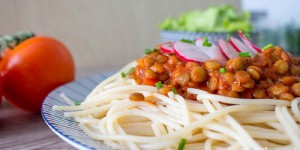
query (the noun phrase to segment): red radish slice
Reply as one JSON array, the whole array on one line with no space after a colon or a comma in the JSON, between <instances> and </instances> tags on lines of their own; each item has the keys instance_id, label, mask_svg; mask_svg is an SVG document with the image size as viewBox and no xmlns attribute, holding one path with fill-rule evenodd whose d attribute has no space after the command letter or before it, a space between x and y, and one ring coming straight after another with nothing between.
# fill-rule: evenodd
<instances>
[{"instance_id":1,"label":"red radish slice","mask_svg":"<svg viewBox=\"0 0 300 150\"><path fill-rule=\"evenodd\" d=\"M240 29L238 32L238 34L242 40L250 49L251 50L256 53L256 52L260 53L263 51L261 49L256 46L252 43L251 42L250 40L245 37L241 31Z\"/></svg>"},{"instance_id":2,"label":"red radish slice","mask_svg":"<svg viewBox=\"0 0 300 150\"><path fill-rule=\"evenodd\" d=\"M193 44L183 42L179 41L178 41L174 43L173 46L174 51L179 58L185 61L202 62L209 60L210 60L210 57L205 54L199 47Z\"/></svg>"},{"instance_id":3,"label":"red radish slice","mask_svg":"<svg viewBox=\"0 0 300 150\"><path fill-rule=\"evenodd\" d=\"M220 49L223 53L228 59L237 57L238 56L238 52L236 51L232 45L223 39L219 39L218 41L218 45Z\"/></svg>"},{"instance_id":4,"label":"red radish slice","mask_svg":"<svg viewBox=\"0 0 300 150\"><path fill-rule=\"evenodd\" d=\"M174 53L173 44L174 43L165 43L161 45L161 49L163 53L169 54L170 53Z\"/></svg>"},{"instance_id":5,"label":"red radish slice","mask_svg":"<svg viewBox=\"0 0 300 150\"><path fill-rule=\"evenodd\" d=\"M195 44L206 54L212 59L217 61L221 63L221 64L225 64L227 59L222 53L220 49L215 45L212 43L213 44L209 47L205 46L203 46L203 41L204 43L203 39L200 38L195 41Z\"/></svg>"},{"instance_id":6,"label":"red radish slice","mask_svg":"<svg viewBox=\"0 0 300 150\"><path fill-rule=\"evenodd\" d=\"M236 38L232 37L230 37L230 42L231 44L237 52L249 52L252 54L250 55L254 55L257 53L253 51L248 48L243 42Z\"/></svg>"}]
</instances>

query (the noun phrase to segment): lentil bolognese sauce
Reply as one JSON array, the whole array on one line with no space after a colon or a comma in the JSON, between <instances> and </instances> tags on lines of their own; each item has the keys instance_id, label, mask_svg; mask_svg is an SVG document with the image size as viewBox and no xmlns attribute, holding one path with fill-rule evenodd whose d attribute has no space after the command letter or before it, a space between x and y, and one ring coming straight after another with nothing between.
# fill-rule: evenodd
<instances>
[{"instance_id":1,"label":"lentil bolognese sauce","mask_svg":"<svg viewBox=\"0 0 300 150\"><path fill-rule=\"evenodd\" d=\"M196 95L187 92L187 88L194 88L204 90L210 93L231 97L240 98L257 98L261 99L266 98L273 98L285 100L291 100L300 95L300 72L299 59L294 57L280 47L278 46L269 48L260 53L257 54L253 57L238 57L229 59L224 66L216 60L209 60L202 63L192 62L186 62L180 59L174 54L163 54L159 45L156 50L137 60L137 65L134 72L130 73L130 77L134 79L139 84L155 86L155 84L161 80L163 87L158 89L158 92L165 95L173 89L171 88L175 88L179 94L188 99L196 100Z\"/></svg>"}]
</instances>

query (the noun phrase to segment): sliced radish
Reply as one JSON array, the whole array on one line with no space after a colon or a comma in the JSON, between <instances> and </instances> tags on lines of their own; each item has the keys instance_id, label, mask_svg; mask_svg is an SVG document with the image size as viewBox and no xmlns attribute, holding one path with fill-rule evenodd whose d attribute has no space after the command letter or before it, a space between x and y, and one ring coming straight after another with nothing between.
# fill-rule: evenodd
<instances>
[{"instance_id":1,"label":"sliced radish","mask_svg":"<svg viewBox=\"0 0 300 150\"><path fill-rule=\"evenodd\" d=\"M245 37L241 31L240 29L238 32L238 34L242 40L250 49L252 51L256 53L256 52L261 53L262 51L262 50L253 44L250 40Z\"/></svg>"},{"instance_id":2,"label":"sliced radish","mask_svg":"<svg viewBox=\"0 0 300 150\"><path fill-rule=\"evenodd\" d=\"M243 42L236 38L232 37L230 37L230 42L231 44L237 52L250 52L252 56L253 55L254 55L258 52L255 52L251 50L249 50L251 49L247 47L249 46L246 46Z\"/></svg>"},{"instance_id":3,"label":"sliced radish","mask_svg":"<svg viewBox=\"0 0 300 150\"><path fill-rule=\"evenodd\" d=\"M238 56L238 52L236 51L232 45L223 39L219 39L218 41L218 45L220 49L223 53L228 59L237 57Z\"/></svg>"},{"instance_id":4,"label":"sliced radish","mask_svg":"<svg viewBox=\"0 0 300 150\"><path fill-rule=\"evenodd\" d=\"M173 44L174 43L165 43L161 45L161 50L162 52L167 54L172 53L174 53Z\"/></svg>"},{"instance_id":5,"label":"sliced radish","mask_svg":"<svg viewBox=\"0 0 300 150\"><path fill-rule=\"evenodd\" d=\"M217 47L219 46L217 46L212 43L212 45L210 47L204 46L203 45L204 40L200 38L195 41L195 44L207 55L212 59L217 61L221 63L221 64L225 64L227 59L222 53L220 49Z\"/></svg>"},{"instance_id":6,"label":"sliced radish","mask_svg":"<svg viewBox=\"0 0 300 150\"><path fill-rule=\"evenodd\" d=\"M185 61L202 62L209 60L210 60L210 57L205 54L199 47L193 44L188 43L179 41L175 42L174 41L173 47L174 51L179 58Z\"/></svg>"}]
</instances>

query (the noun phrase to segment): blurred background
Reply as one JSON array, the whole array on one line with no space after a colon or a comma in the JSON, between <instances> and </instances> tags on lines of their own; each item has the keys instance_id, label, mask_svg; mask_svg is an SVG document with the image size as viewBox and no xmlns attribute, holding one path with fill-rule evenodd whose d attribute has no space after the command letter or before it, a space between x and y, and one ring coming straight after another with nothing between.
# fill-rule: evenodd
<instances>
[{"instance_id":1,"label":"blurred background","mask_svg":"<svg viewBox=\"0 0 300 150\"><path fill-rule=\"evenodd\" d=\"M258 45L261 46L271 43L281 45L295 54L299 54L299 38L300 34L299 23L300 17L296 14L300 14L299 9L295 8L300 5L300 1L294 0L285 0L284 3L279 0L268 0L264 1L256 0L191 0L187 1L179 0L166 0L162 1L146 0L128 0L124 1L120 0L49 0L0 0L0 34L13 34L19 31L23 31L30 30L39 35L47 35L58 39L64 43L70 50L75 60L77 71L86 72L86 75L120 68L126 64L143 55L145 48L153 48L161 42L159 31L158 24L168 17L172 16L175 17L183 12L198 9L203 10L212 5L230 4L240 13L245 10L250 12L254 29L260 32L264 36L260 36Z\"/></svg>"}]
</instances>

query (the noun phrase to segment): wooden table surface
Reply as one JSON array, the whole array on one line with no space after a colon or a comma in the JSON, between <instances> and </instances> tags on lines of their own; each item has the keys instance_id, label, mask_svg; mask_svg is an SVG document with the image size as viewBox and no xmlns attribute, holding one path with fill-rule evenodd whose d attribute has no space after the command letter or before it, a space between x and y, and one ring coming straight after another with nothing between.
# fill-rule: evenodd
<instances>
[{"instance_id":1,"label":"wooden table surface","mask_svg":"<svg viewBox=\"0 0 300 150\"><path fill-rule=\"evenodd\" d=\"M41 114L33 114L16 108L7 102L5 100L2 104L0 111L0 149L14 150L27 149L58 149L56 150L62 149L69 150L76 149L61 139L47 126L42 117Z\"/></svg>"},{"instance_id":2,"label":"wooden table surface","mask_svg":"<svg viewBox=\"0 0 300 150\"><path fill-rule=\"evenodd\" d=\"M35 114L24 111L16 108L6 101L4 100L0 109L0 150L34 150L32 149L38 150L43 149L50 150L48 149L59 150L71 150L76 149L58 137L47 125L42 118L41 114ZM100 72L95 69L89 69L85 70L79 70L76 79L85 77L89 75L95 74ZM105 72L106 69L102 69L101 73L102 72Z\"/></svg>"}]
</instances>

